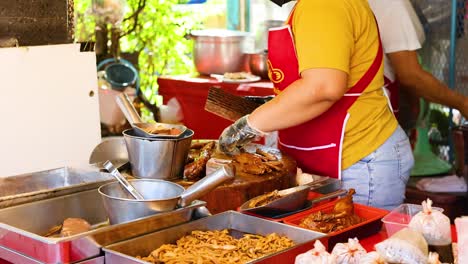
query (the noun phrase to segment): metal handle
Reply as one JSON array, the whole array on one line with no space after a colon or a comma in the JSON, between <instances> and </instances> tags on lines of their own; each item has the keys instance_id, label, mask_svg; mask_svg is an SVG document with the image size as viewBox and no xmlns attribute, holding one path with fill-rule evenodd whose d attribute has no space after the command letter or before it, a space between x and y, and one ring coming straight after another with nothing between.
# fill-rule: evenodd
<instances>
[{"instance_id":1,"label":"metal handle","mask_svg":"<svg viewBox=\"0 0 468 264\"><path fill-rule=\"evenodd\" d=\"M116 102L126 118L129 123L133 126L132 124L137 123L142 123L141 119L138 113L131 102L127 94L125 93L120 93L120 94L116 96Z\"/></svg>"},{"instance_id":2,"label":"metal handle","mask_svg":"<svg viewBox=\"0 0 468 264\"><path fill-rule=\"evenodd\" d=\"M111 175L115 177L134 198L138 200L144 200L144 198L120 173L109 160L104 163L104 167L108 170Z\"/></svg>"},{"instance_id":3,"label":"metal handle","mask_svg":"<svg viewBox=\"0 0 468 264\"><path fill-rule=\"evenodd\" d=\"M218 186L225 181L231 179L235 178L235 170L233 166L228 164L223 166L211 174L206 176L185 190L182 194L178 204L180 207L184 207L190 204L191 202L209 192Z\"/></svg>"},{"instance_id":4,"label":"metal handle","mask_svg":"<svg viewBox=\"0 0 468 264\"><path fill-rule=\"evenodd\" d=\"M312 203L316 203L333 198L344 195L345 195L349 192L346 190L342 189L337 191L336 191L325 195L311 200Z\"/></svg>"}]
</instances>

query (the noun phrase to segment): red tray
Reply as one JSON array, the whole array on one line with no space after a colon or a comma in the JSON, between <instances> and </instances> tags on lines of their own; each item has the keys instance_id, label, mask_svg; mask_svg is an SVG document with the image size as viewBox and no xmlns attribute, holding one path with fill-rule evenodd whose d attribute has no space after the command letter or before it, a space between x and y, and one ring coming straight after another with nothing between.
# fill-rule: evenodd
<instances>
[{"instance_id":1,"label":"red tray","mask_svg":"<svg viewBox=\"0 0 468 264\"><path fill-rule=\"evenodd\" d=\"M298 214L304 211L304 212L316 207L326 204L330 202L330 200L326 200L318 203L313 204L309 204L307 205L308 209L302 209L288 214L284 214L288 216L281 217L281 216L273 218L260 215L254 213L246 212L242 212L242 213L253 216L271 221L278 222L284 222L284 220L288 217ZM308 199L309 201L319 197L323 196L323 194L311 191L308 195ZM240 207L236 210L240 212ZM335 199L337 198L332 198Z\"/></svg>"},{"instance_id":2,"label":"red tray","mask_svg":"<svg viewBox=\"0 0 468 264\"><path fill-rule=\"evenodd\" d=\"M335 232L329 233L327 237L320 240L330 251L335 245L337 243L347 242L349 238L355 238L361 239L378 233L381 229L383 224L381 219L390 212L389 211L354 203L354 210L357 215L365 219L365 221L343 230ZM283 222L290 225L298 226L301 220L312 213L320 211L327 213L331 212L337 200L311 209L300 213L289 216L283 219Z\"/></svg>"}]
</instances>

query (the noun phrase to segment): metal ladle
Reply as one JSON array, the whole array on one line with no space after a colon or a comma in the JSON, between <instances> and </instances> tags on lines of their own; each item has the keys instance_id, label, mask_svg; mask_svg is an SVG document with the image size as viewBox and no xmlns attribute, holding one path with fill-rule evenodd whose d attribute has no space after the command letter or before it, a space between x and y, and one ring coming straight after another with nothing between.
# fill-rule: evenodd
<instances>
[{"instance_id":1,"label":"metal ladle","mask_svg":"<svg viewBox=\"0 0 468 264\"><path fill-rule=\"evenodd\" d=\"M177 138L185 132L187 128L182 125L178 125L159 123L153 123L155 124L141 122L142 121L139 115L128 97L128 95L124 93L120 93L116 98L116 102L125 116L127 120L138 135L138 136L150 138ZM174 131L177 132L173 134L161 133L157 132L163 130L172 132Z\"/></svg>"},{"instance_id":2,"label":"metal ladle","mask_svg":"<svg viewBox=\"0 0 468 264\"><path fill-rule=\"evenodd\" d=\"M124 188L137 200L145 200L145 199L133 186L130 182L128 182L124 176L120 174L120 173L109 160L104 163L104 167L108 170L111 175L115 177Z\"/></svg>"}]
</instances>

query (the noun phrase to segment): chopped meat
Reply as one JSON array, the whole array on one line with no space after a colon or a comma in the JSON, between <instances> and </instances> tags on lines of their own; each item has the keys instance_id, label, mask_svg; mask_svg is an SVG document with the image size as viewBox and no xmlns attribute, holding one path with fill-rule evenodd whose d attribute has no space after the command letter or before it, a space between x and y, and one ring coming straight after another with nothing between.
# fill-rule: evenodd
<instances>
[{"instance_id":1,"label":"chopped meat","mask_svg":"<svg viewBox=\"0 0 468 264\"><path fill-rule=\"evenodd\" d=\"M64 220L62 229L61 230L60 234L63 238L64 237L70 236L89 231L91 228L90 224L85 220L80 218L68 218Z\"/></svg>"},{"instance_id":2,"label":"chopped meat","mask_svg":"<svg viewBox=\"0 0 468 264\"><path fill-rule=\"evenodd\" d=\"M184 177L185 177L189 180L196 180L202 178L206 173L206 165L212 154L214 150L215 144L214 140L202 146L199 157L195 158L194 161L186 165L184 169Z\"/></svg>"}]
</instances>

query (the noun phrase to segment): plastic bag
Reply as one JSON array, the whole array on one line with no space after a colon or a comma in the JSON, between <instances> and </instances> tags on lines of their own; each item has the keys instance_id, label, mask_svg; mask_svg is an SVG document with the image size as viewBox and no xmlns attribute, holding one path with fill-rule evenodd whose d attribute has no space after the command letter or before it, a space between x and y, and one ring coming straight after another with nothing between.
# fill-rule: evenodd
<instances>
[{"instance_id":1,"label":"plastic bag","mask_svg":"<svg viewBox=\"0 0 468 264\"><path fill-rule=\"evenodd\" d=\"M360 258L366 254L367 252L360 244L358 238L353 238L355 239L348 239L348 243L340 243L336 244L332 251L332 255L335 255L337 259L337 263L340 264L360 264Z\"/></svg>"},{"instance_id":2,"label":"plastic bag","mask_svg":"<svg viewBox=\"0 0 468 264\"><path fill-rule=\"evenodd\" d=\"M428 199L422 202L423 210L414 216L411 220L409 226L412 229L422 233L424 237L429 245L447 245L452 243L451 234L450 219L441 212L436 210L432 210L432 201Z\"/></svg>"},{"instance_id":3,"label":"plastic bag","mask_svg":"<svg viewBox=\"0 0 468 264\"><path fill-rule=\"evenodd\" d=\"M327 252L325 247L318 239L314 244L314 248L310 250L305 253L298 255L295 260L295 264L337 264L336 257L331 254Z\"/></svg>"},{"instance_id":4,"label":"plastic bag","mask_svg":"<svg viewBox=\"0 0 468 264\"><path fill-rule=\"evenodd\" d=\"M393 263L418 264L427 264L428 258L428 245L421 233L408 228L406 228L401 230L396 233L390 238L382 242L375 245L376 250L383 258L386 262Z\"/></svg>"},{"instance_id":5,"label":"plastic bag","mask_svg":"<svg viewBox=\"0 0 468 264\"><path fill-rule=\"evenodd\" d=\"M378 252L372 251L374 252L370 252L362 256L360 260L360 264L387 264L380 254L376 253Z\"/></svg>"}]
</instances>

